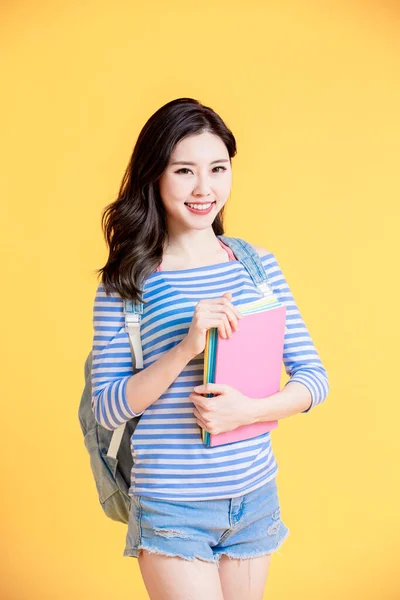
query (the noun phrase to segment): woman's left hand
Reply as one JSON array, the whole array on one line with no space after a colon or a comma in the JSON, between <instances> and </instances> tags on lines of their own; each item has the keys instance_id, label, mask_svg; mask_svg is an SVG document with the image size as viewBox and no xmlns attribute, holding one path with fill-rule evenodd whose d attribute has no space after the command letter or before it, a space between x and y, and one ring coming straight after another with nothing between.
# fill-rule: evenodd
<instances>
[{"instance_id":1,"label":"woman's left hand","mask_svg":"<svg viewBox=\"0 0 400 600\"><path fill-rule=\"evenodd\" d=\"M199 426L212 434L216 434L233 430L242 425L249 424L255 420L252 414L250 399L237 390L227 385L210 383L194 387L194 392L188 397L195 405L194 415ZM213 397L206 397L201 394L211 394L217 394Z\"/></svg>"}]
</instances>

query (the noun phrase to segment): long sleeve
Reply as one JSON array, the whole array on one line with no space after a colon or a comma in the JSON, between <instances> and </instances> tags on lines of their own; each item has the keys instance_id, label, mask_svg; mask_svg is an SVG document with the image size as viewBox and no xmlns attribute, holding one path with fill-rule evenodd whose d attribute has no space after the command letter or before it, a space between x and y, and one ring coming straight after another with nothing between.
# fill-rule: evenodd
<instances>
[{"instance_id":1,"label":"long sleeve","mask_svg":"<svg viewBox=\"0 0 400 600\"><path fill-rule=\"evenodd\" d=\"M125 323L122 298L118 294L106 295L103 286L99 283L95 296L93 310L93 322L92 367L91 377L92 385L92 408L96 421L109 430L114 430L132 418L142 414L133 412L128 403L126 395L126 387L128 379L134 374L129 339L124 327Z\"/></svg>"},{"instance_id":2,"label":"long sleeve","mask_svg":"<svg viewBox=\"0 0 400 600\"><path fill-rule=\"evenodd\" d=\"M290 377L287 383L295 381L305 385L311 393L312 401L310 407L302 413L308 413L311 409L325 400L329 391L329 384L327 372L323 365L293 296L282 270L274 254L270 252L261 258L270 284L279 301L286 305L287 309L283 360L286 372Z\"/></svg>"}]
</instances>

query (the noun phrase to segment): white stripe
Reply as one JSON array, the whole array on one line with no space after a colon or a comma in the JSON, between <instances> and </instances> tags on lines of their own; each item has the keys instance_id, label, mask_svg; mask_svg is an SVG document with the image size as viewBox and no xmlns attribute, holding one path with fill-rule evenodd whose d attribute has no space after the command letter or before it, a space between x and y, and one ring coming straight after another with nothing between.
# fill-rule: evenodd
<instances>
[{"instance_id":1,"label":"white stripe","mask_svg":"<svg viewBox=\"0 0 400 600\"><path fill-rule=\"evenodd\" d=\"M214 458L212 457L207 459L207 465L221 464L235 460L240 460L251 457L253 460L258 459L262 456L268 456L270 449L269 447L255 456L253 450L249 450L245 452L236 452L234 457L230 456L218 456ZM187 465L191 464L196 465L204 465L204 458L195 459L197 458L180 458L174 459L168 458L168 464L173 465ZM142 457L138 463L138 466L145 464L153 463L158 459L144 458ZM158 450L158 453L170 454L169 450Z\"/></svg>"},{"instance_id":2,"label":"white stripe","mask_svg":"<svg viewBox=\"0 0 400 600\"><path fill-rule=\"evenodd\" d=\"M211 491L213 495L214 494L218 493L218 497L220 497L220 493L225 493L228 491L229 495L239 489L243 487L243 481L239 483L230 483L229 486L212 486L212 488L209 488L201 486L193 489L192 487L188 488L187 492L194 494L197 492L202 493L209 491L211 497ZM256 481L262 476L263 472L259 472L251 478L246 481L249 486ZM166 493L170 494L170 495L174 493L174 488L170 489L167 487L162 488L160 484L160 490L157 489L157 493ZM276 461L268 470L266 474L272 471L276 466ZM175 488L175 493L177 494L176 499L178 499L181 491ZM129 493L133 493L133 489L131 488ZM142 487L143 492L145 489L145 485ZM138 488L138 493L142 493L139 490L142 488ZM134 476L134 482L136 482L136 478ZM204 483L203 479L200 483ZM216 484L216 481L212 482ZM194 482L191 482L193 486Z\"/></svg>"}]
</instances>

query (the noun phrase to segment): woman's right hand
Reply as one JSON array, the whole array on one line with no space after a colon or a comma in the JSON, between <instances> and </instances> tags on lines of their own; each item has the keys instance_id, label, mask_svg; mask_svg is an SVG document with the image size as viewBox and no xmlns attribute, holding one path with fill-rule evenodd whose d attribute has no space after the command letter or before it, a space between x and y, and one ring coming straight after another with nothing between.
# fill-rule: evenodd
<instances>
[{"instance_id":1,"label":"woman's right hand","mask_svg":"<svg viewBox=\"0 0 400 600\"><path fill-rule=\"evenodd\" d=\"M181 342L193 357L204 351L206 342L206 332L211 328L218 328L218 331L222 338L230 338L232 334L232 330L236 330L238 325L238 320L242 318L242 314L231 302L232 296L232 292L226 292L219 298L202 300L197 303L188 333Z\"/></svg>"}]
</instances>

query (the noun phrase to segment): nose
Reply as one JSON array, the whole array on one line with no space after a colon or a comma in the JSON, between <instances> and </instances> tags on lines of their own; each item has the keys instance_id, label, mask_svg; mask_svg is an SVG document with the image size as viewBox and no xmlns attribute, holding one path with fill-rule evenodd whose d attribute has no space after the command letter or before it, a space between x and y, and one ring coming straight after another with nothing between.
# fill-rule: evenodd
<instances>
[{"instance_id":1,"label":"nose","mask_svg":"<svg viewBox=\"0 0 400 600\"><path fill-rule=\"evenodd\" d=\"M194 195L199 196L206 196L210 195L210 187L208 177L207 175L200 175L197 180L197 183L194 189Z\"/></svg>"}]
</instances>

